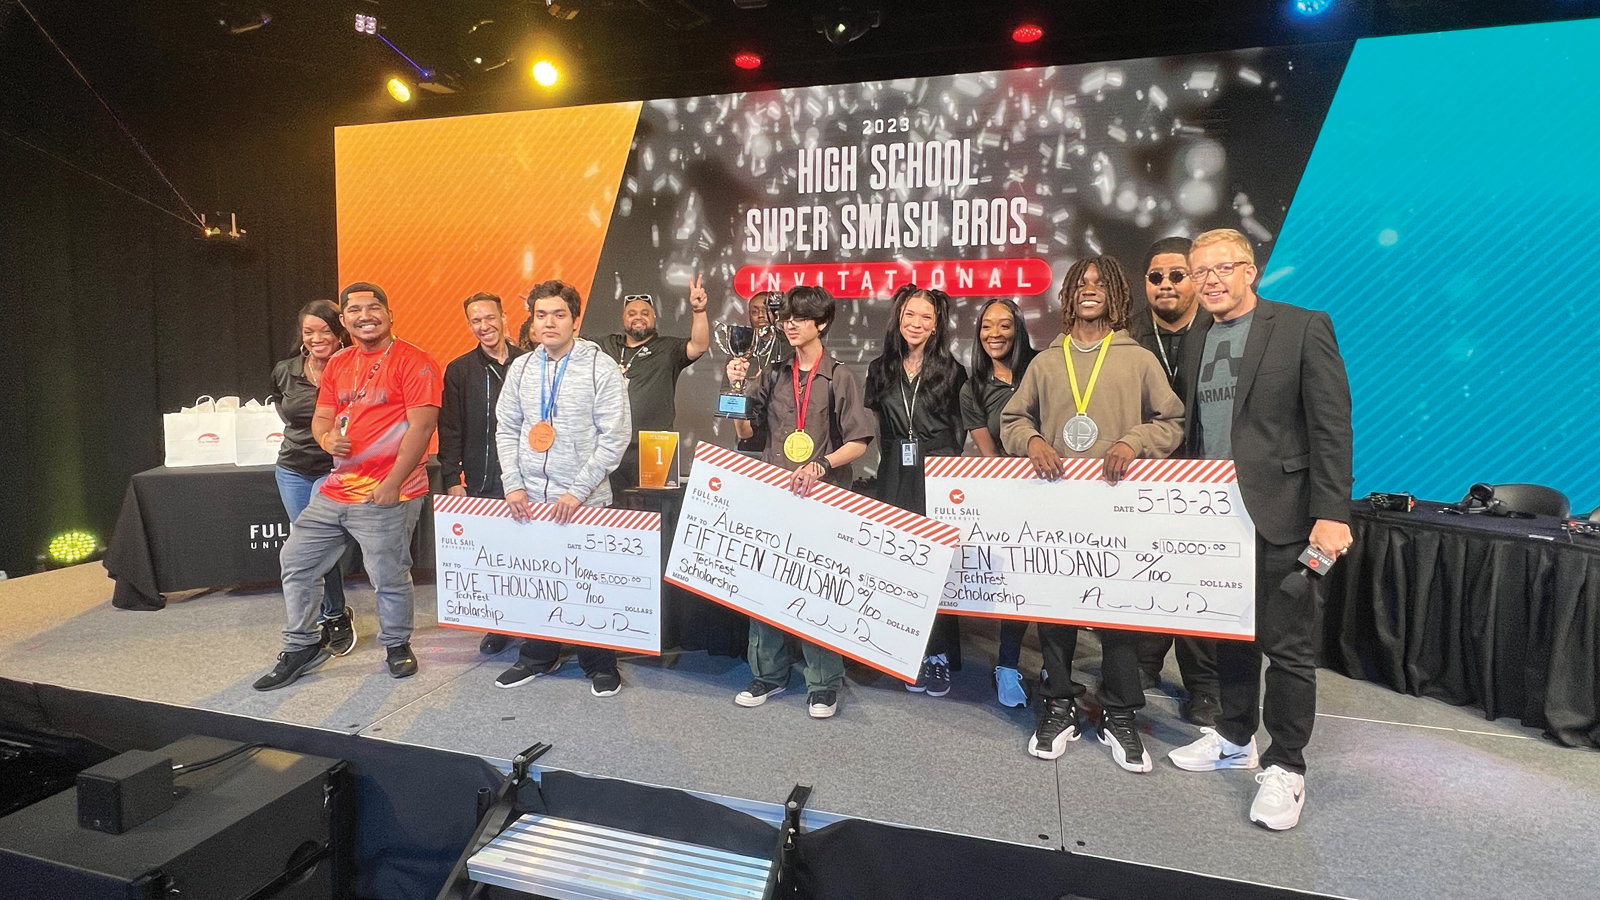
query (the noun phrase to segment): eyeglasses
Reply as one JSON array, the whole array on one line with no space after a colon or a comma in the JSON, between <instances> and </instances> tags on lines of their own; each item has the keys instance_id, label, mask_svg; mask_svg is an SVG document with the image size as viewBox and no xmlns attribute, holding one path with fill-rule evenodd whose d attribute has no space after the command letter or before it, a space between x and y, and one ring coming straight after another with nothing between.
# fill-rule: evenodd
<instances>
[{"instance_id":1,"label":"eyeglasses","mask_svg":"<svg viewBox=\"0 0 1600 900\"><path fill-rule=\"evenodd\" d=\"M1146 274L1150 285L1157 286L1163 282L1164 278L1169 280L1173 285L1177 285L1190 276L1182 269L1173 269L1163 273L1161 270L1152 270Z\"/></svg>"},{"instance_id":2,"label":"eyeglasses","mask_svg":"<svg viewBox=\"0 0 1600 900\"><path fill-rule=\"evenodd\" d=\"M1211 267L1197 268L1190 273L1192 278L1198 283L1204 283L1213 272L1218 275L1219 280L1231 276L1238 267L1252 264L1248 261L1235 261L1227 263L1222 263Z\"/></svg>"},{"instance_id":3,"label":"eyeglasses","mask_svg":"<svg viewBox=\"0 0 1600 900\"><path fill-rule=\"evenodd\" d=\"M654 306L654 300L651 294L632 294L623 296L624 304L639 301L644 301Z\"/></svg>"}]
</instances>

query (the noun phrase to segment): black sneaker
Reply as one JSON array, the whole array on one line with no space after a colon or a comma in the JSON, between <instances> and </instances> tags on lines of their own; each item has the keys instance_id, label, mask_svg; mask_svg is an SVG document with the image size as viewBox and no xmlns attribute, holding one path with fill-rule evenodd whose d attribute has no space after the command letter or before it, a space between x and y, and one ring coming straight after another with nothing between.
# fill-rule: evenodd
<instances>
[{"instance_id":1,"label":"black sneaker","mask_svg":"<svg viewBox=\"0 0 1600 900\"><path fill-rule=\"evenodd\" d=\"M480 643L480 652L486 655L496 655L505 649L510 642L510 636L491 632L485 634Z\"/></svg>"},{"instance_id":2,"label":"black sneaker","mask_svg":"<svg viewBox=\"0 0 1600 900\"><path fill-rule=\"evenodd\" d=\"M559 658L551 663L541 666L531 666L519 658L513 665L501 673L495 680L496 687L509 689L522 685L536 678L554 673L560 668L562 662Z\"/></svg>"},{"instance_id":3,"label":"black sneaker","mask_svg":"<svg viewBox=\"0 0 1600 900\"><path fill-rule=\"evenodd\" d=\"M1152 771L1153 765L1151 758L1145 749L1135 721L1135 715L1130 711L1107 711L1103 712L1096 726L1096 734L1101 743L1111 747L1114 759L1119 766L1130 772L1145 773Z\"/></svg>"},{"instance_id":4,"label":"black sneaker","mask_svg":"<svg viewBox=\"0 0 1600 900\"><path fill-rule=\"evenodd\" d=\"M808 714L813 718L827 718L833 716L837 709L837 693L833 690L812 691L808 696Z\"/></svg>"},{"instance_id":5,"label":"black sneaker","mask_svg":"<svg viewBox=\"0 0 1600 900\"><path fill-rule=\"evenodd\" d=\"M1221 713L1220 701L1214 696L1208 693L1193 693L1184 708L1182 713L1185 720L1193 724L1204 727L1215 727L1217 720Z\"/></svg>"},{"instance_id":6,"label":"black sneaker","mask_svg":"<svg viewBox=\"0 0 1600 900\"><path fill-rule=\"evenodd\" d=\"M1061 699L1047 699L1042 701L1035 733L1030 739L1027 749L1029 754L1042 759L1056 759L1064 753L1066 743L1079 740L1078 713L1075 701L1071 698Z\"/></svg>"},{"instance_id":7,"label":"black sneaker","mask_svg":"<svg viewBox=\"0 0 1600 900\"><path fill-rule=\"evenodd\" d=\"M738 693L734 699L736 704L742 707L752 708L762 705L771 697L777 696L785 691L785 686L772 684L756 679L751 682L745 689Z\"/></svg>"},{"instance_id":8,"label":"black sneaker","mask_svg":"<svg viewBox=\"0 0 1600 900\"><path fill-rule=\"evenodd\" d=\"M591 679L591 694L596 697L610 697L620 692L622 685L622 679L617 671L596 673Z\"/></svg>"},{"instance_id":9,"label":"black sneaker","mask_svg":"<svg viewBox=\"0 0 1600 900\"><path fill-rule=\"evenodd\" d=\"M404 678L415 674L418 670L417 661L408 643L387 648L387 663L390 675L394 678Z\"/></svg>"},{"instance_id":10,"label":"black sneaker","mask_svg":"<svg viewBox=\"0 0 1600 900\"><path fill-rule=\"evenodd\" d=\"M951 676L946 656L942 654L927 658L924 663L924 670L926 675L925 690L928 697L941 697L947 695L951 689Z\"/></svg>"},{"instance_id":11,"label":"black sneaker","mask_svg":"<svg viewBox=\"0 0 1600 900\"><path fill-rule=\"evenodd\" d=\"M271 671L260 678L252 685L256 691L269 691L284 687L328 659L330 655L326 647L318 645L291 651L280 652L277 663Z\"/></svg>"},{"instance_id":12,"label":"black sneaker","mask_svg":"<svg viewBox=\"0 0 1600 900\"><path fill-rule=\"evenodd\" d=\"M357 641L358 635L353 625L353 620L349 609L345 607L337 618L323 620L321 624L322 642L333 656L342 657L351 652Z\"/></svg>"},{"instance_id":13,"label":"black sneaker","mask_svg":"<svg viewBox=\"0 0 1600 900\"><path fill-rule=\"evenodd\" d=\"M916 681L905 685L907 691L920 693L928 690L929 681L932 671L933 657L925 657L920 668Z\"/></svg>"}]
</instances>

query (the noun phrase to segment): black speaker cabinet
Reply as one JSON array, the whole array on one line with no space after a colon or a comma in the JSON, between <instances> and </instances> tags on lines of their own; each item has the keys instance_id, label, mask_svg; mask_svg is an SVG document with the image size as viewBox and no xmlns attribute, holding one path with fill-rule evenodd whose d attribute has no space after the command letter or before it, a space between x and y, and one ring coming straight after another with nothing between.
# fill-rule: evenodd
<instances>
[{"instance_id":1,"label":"black speaker cabinet","mask_svg":"<svg viewBox=\"0 0 1600 900\"><path fill-rule=\"evenodd\" d=\"M48 900L340 900L349 896L355 805L354 788L344 761L261 748L176 778L176 799L172 808L119 835L79 827L76 792L69 789L0 819L0 896ZM241 746L236 742L191 735L157 751L179 763L197 763Z\"/></svg>"}]
</instances>

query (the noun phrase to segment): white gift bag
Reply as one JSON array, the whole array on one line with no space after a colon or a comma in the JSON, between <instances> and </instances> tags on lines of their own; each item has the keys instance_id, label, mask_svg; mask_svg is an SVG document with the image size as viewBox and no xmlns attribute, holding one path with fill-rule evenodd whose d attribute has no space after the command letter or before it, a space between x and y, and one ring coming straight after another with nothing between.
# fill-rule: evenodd
<instances>
[{"instance_id":1,"label":"white gift bag","mask_svg":"<svg viewBox=\"0 0 1600 900\"><path fill-rule=\"evenodd\" d=\"M240 406L234 414L236 438L235 465L242 466L271 465L276 463L283 438L283 422L274 406L264 405L253 399Z\"/></svg>"},{"instance_id":2,"label":"white gift bag","mask_svg":"<svg viewBox=\"0 0 1600 900\"><path fill-rule=\"evenodd\" d=\"M198 398L195 406L182 409L177 413L163 414L165 446L165 466L180 467L234 464L236 450L235 409L219 409L220 402L207 395ZM235 408L238 401L236 397L230 398Z\"/></svg>"}]
</instances>

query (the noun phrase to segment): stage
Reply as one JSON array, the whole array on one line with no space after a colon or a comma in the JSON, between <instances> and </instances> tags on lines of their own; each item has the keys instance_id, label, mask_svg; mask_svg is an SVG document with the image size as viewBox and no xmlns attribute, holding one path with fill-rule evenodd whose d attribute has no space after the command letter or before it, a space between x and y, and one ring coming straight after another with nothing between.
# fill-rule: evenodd
<instances>
[{"instance_id":1,"label":"stage","mask_svg":"<svg viewBox=\"0 0 1600 900\"><path fill-rule=\"evenodd\" d=\"M349 593L361 639L355 651L280 691L259 694L249 687L277 653L283 606L277 589L193 592L171 596L165 611L135 613L111 607L112 584L98 563L0 583L0 677L322 729L503 761L538 740L555 745L540 766L688 790L736 801L780 802L796 782L813 784L811 823L851 817L1183 870L1298 890L1369 900L1477 897L1589 897L1600 877L1592 836L1600 833L1600 753L1562 748L1515 723L1321 671L1306 812L1297 830L1274 834L1247 824L1246 813L1255 786L1250 772L1191 774L1172 768L1164 753L1194 736L1169 696L1151 691L1144 718L1156 772L1141 777L1121 771L1093 739L1077 742L1054 764L1024 753L1033 713L995 705L988 672L996 634L994 624L969 619L964 649L967 666L942 700L906 692L896 680L851 666L836 718L809 720L799 672L787 693L754 710L737 707L731 698L750 678L742 661L693 653L624 660L622 694L595 699L575 662L550 677L507 691L491 683L516 651L485 659L477 652L477 634L434 626L434 586L417 585L416 677L395 681L384 671L371 588L353 580ZM1078 663L1091 676L1097 667L1097 645L1087 636ZM1031 633L1022 668L1034 674L1040 664Z\"/></svg>"}]
</instances>

